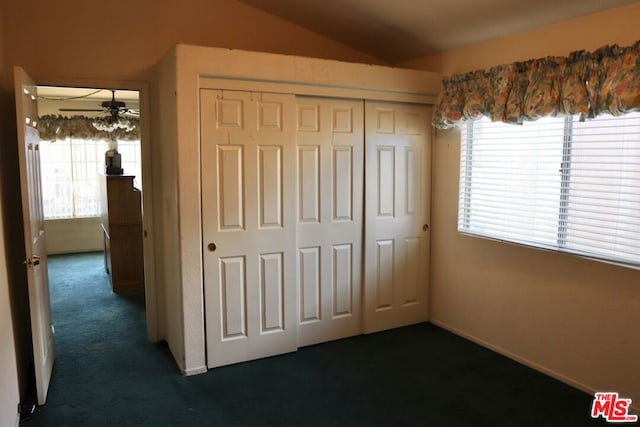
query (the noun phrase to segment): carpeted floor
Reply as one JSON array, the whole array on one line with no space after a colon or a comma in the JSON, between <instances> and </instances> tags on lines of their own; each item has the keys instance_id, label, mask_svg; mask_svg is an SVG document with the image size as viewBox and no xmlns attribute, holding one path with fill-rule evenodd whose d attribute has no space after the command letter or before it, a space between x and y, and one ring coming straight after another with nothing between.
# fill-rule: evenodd
<instances>
[{"instance_id":1,"label":"carpeted floor","mask_svg":"<svg viewBox=\"0 0 640 427\"><path fill-rule=\"evenodd\" d=\"M102 265L102 253L53 257L49 259L53 319L56 329L56 360L47 403L20 425L27 426L474 426L580 426L602 423L589 418L592 397L428 323L304 348L294 353L212 370L202 375L181 377L166 345L149 343L146 338L143 293L113 294Z\"/></svg>"}]
</instances>

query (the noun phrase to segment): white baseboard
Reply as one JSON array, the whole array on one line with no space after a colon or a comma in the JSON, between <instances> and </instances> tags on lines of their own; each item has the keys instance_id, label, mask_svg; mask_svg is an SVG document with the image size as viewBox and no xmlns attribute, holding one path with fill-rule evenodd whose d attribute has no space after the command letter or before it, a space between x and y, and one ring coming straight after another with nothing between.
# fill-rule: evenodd
<instances>
[{"instance_id":1,"label":"white baseboard","mask_svg":"<svg viewBox=\"0 0 640 427\"><path fill-rule=\"evenodd\" d=\"M182 374L182 375L186 376L190 376L200 374L207 372L207 367L205 366L201 366L199 367L193 368L186 370L185 370L181 368Z\"/></svg>"}]
</instances>

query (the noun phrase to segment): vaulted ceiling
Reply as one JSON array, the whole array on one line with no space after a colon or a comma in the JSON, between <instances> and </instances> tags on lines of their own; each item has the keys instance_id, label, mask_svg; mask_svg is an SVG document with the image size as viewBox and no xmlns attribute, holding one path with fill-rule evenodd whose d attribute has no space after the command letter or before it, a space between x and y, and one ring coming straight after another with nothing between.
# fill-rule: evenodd
<instances>
[{"instance_id":1,"label":"vaulted ceiling","mask_svg":"<svg viewBox=\"0 0 640 427\"><path fill-rule=\"evenodd\" d=\"M239 0L244 3L285 19L387 62L393 64L427 55L532 29L556 22L636 2L632 0L414 0Z\"/></svg>"}]
</instances>

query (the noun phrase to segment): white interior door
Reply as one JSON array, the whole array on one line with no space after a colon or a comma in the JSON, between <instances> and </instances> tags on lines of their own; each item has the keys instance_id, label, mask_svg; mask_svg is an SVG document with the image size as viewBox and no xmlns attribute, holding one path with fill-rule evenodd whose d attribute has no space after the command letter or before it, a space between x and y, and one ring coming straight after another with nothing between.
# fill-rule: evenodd
<instances>
[{"instance_id":1,"label":"white interior door","mask_svg":"<svg viewBox=\"0 0 640 427\"><path fill-rule=\"evenodd\" d=\"M366 140L365 149L365 297L364 330L368 333L425 321L428 316L427 302L429 249L430 157L430 107L398 103L365 101Z\"/></svg>"},{"instance_id":2,"label":"white interior door","mask_svg":"<svg viewBox=\"0 0 640 427\"><path fill-rule=\"evenodd\" d=\"M297 160L297 275L299 306L298 345L303 346L355 335L362 333L361 308L362 233L363 161L364 126L362 101L298 97L296 126L298 151Z\"/></svg>"},{"instance_id":3,"label":"white interior door","mask_svg":"<svg viewBox=\"0 0 640 427\"><path fill-rule=\"evenodd\" d=\"M295 96L287 95L201 89L201 159L203 226L203 252L206 320L207 362L209 368L293 351L297 348L295 271Z\"/></svg>"},{"instance_id":4,"label":"white interior door","mask_svg":"<svg viewBox=\"0 0 640 427\"><path fill-rule=\"evenodd\" d=\"M54 361L53 340L53 329L51 321L50 300L41 188L39 136L37 128L37 89L31 78L18 66L14 70L20 178L26 258L25 263L27 271L30 314L38 405L45 404Z\"/></svg>"}]
</instances>

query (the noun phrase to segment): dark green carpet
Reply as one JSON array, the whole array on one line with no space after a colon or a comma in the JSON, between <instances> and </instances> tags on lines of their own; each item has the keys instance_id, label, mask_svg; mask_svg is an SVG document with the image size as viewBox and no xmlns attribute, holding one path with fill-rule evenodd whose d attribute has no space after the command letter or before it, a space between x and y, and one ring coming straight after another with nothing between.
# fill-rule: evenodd
<instances>
[{"instance_id":1,"label":"dark green carpet","mask_svg":"<svg viewBox=\"0 0 640 427\"><path fill-rule=\"evenodd\" d=\"M56 360L47 404L21 425L29 426L429 426L580 426L595 422L588 417L592 401L590 396L430 324L425 324L303 348L295 353L217 369L192 377L180 376L166 346L150 343L146 340L143 293L120 295L111 292L102 265L102 253L49 257L53 319L56 329Z\"/></svg>"}]
</instances>

